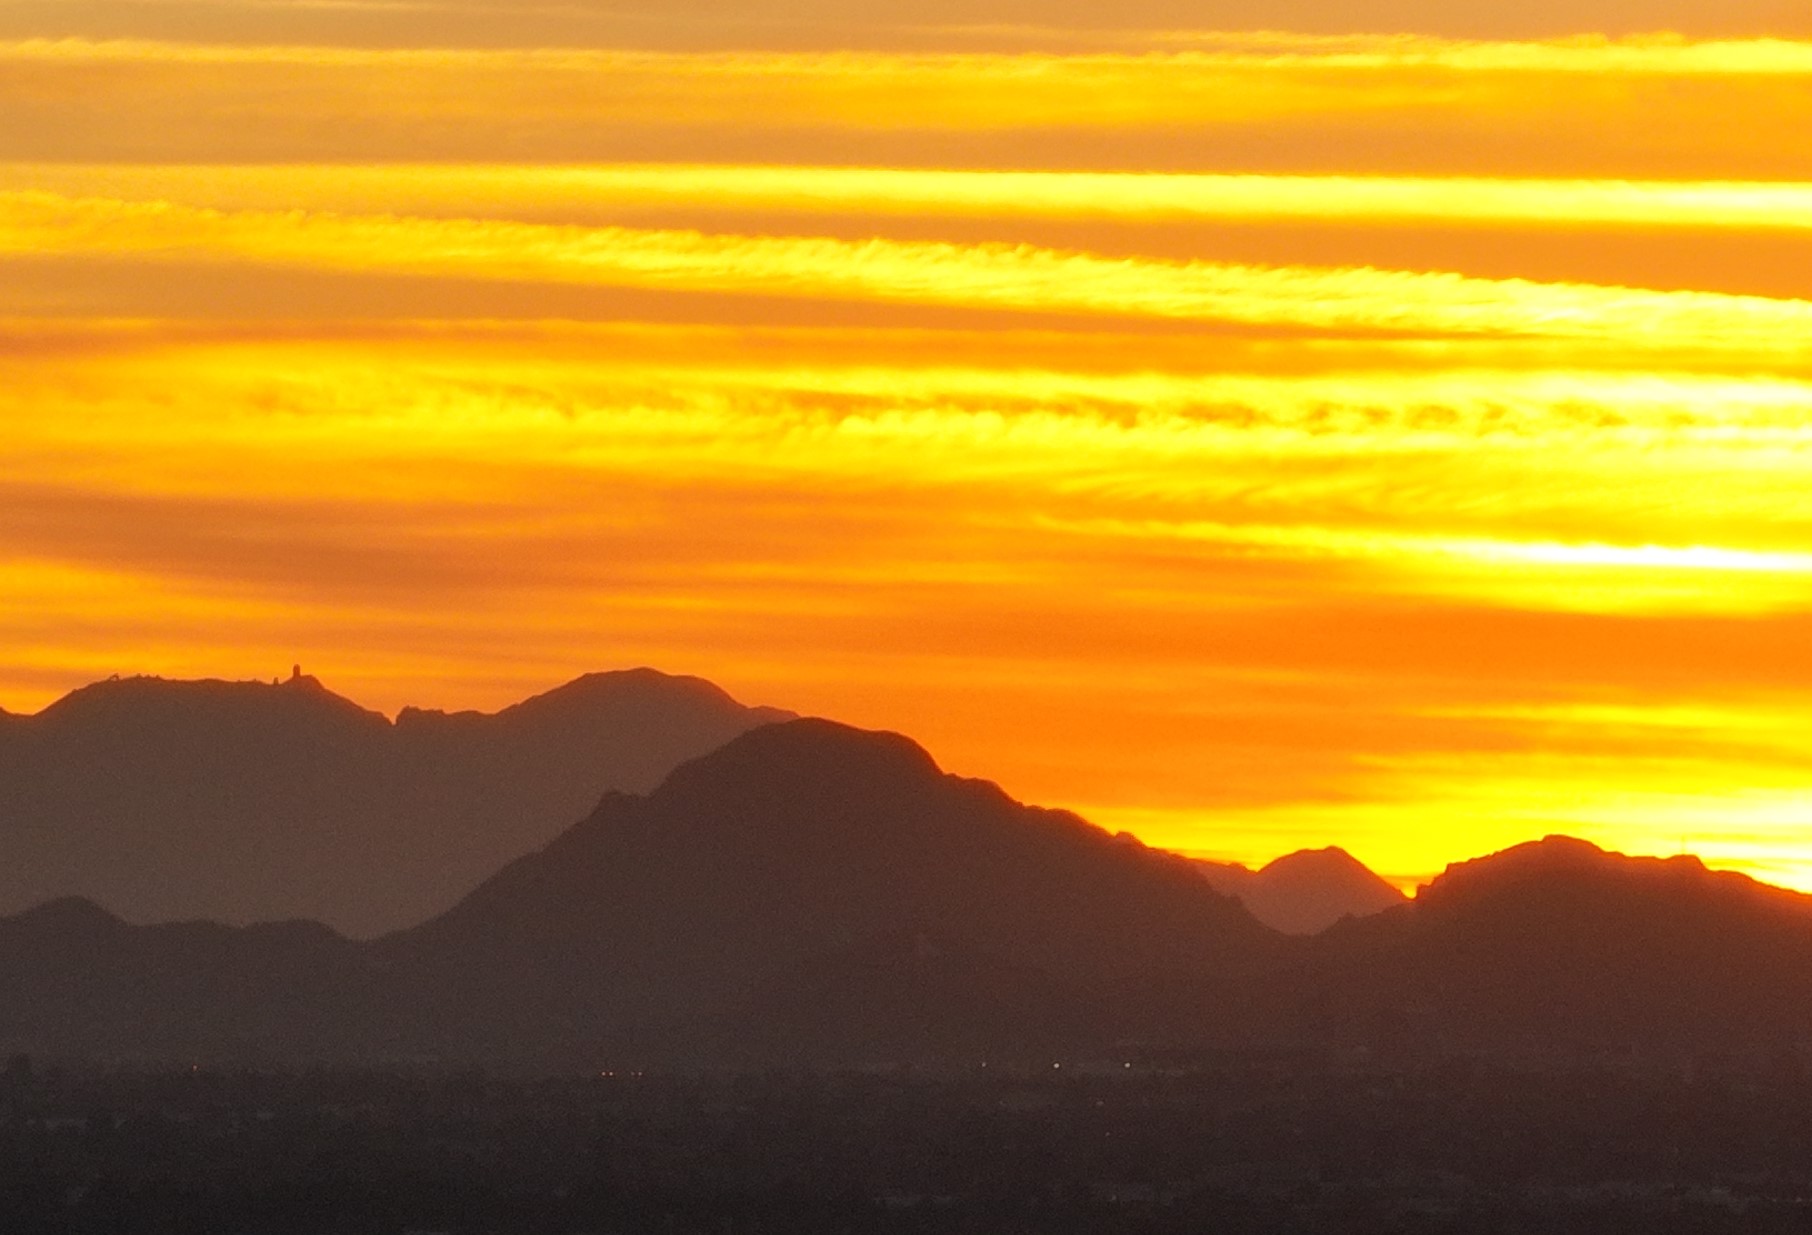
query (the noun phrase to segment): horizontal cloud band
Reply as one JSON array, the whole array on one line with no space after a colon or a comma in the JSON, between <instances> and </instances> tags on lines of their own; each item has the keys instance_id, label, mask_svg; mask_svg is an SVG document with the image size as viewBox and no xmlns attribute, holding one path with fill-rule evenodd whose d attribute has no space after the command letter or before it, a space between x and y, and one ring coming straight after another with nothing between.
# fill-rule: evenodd
<instances>
[{"instance_id":1,"label":"horizontal cloud band","mask_svg":"<svg viewBox=\"0 0 1812 1235\"><path fill-rule=\"evenodd\" d=\"M1463 176L1435 177L860 168L809 166L643 164L587 166L390 164L187 166L0 164L0 187L70 196L160 200L211 208L448 213L482 202L492 215L642 207L832 213L909 217L964 216L1018 219L1200 220L1353 222L1374 225L1461 224L1812 232L1812 183L1516 179Z\"/></svg>"},{"instance_id":2,"label":"horizontal cloud band","mask_svg":"<svg viewBox=\"0 0 1812 1235\"><path fill-rule=\"evenodd\" d=\"M852 299L1052 313L1146 317L1327 331L1606 340L1689 347L1773 348L1792 356L1812 350L1812 302L1685 291L1672 292L1364 269L1275 268L1102 256L1010 245L704 234L696 231L582 227L471 220L197 209L192 207L0 192L0 253L243 261L344 271L647 288L682 292Z\"/></svg>"}]
</instances>

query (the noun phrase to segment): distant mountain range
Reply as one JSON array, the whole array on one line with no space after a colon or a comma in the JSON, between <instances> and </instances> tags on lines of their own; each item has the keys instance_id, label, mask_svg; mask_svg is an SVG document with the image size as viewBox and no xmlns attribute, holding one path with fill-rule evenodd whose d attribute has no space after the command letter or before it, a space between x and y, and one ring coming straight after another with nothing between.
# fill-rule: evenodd
<instances>
[{"instance_id":1,"label":"distant mountain range","mask_svg":"<svg viewBox=\"0 0 1812 1235\"><path fill-rule=\"evenodd\" d=\"M137 923L206 918L232 923L295 917L315 918L352 935L369 936L416 924L449 906L506 862L546 843L610 791L647 792L676 766L750 729L793 714L743 706L706 681L642 670L590 675L491 715L403 709L394 722L344 699L298 671L285 682L169 681L145 676L97 683L74 692L36 715L0 718L0 913L20 910L53 898L80 894Z\"/></svg>"},{"instance_id":2,"label":"distant mountain range","mask_svg":"<svg viewBox=\"0 0 1812 1235\"><path fill-rule=\"evenodd\" d=\"M1554 836L1450 867L1402 908L1336 926L1318 938L1308 962L1272 988L1295 1002L1280 1021L1324 1038L1421 1050L1436 1044L1458 1049L1771 1051L1798 1055L1812 1045L1812 897L1707 868L1696 857L1626 857L1573 838Z\"/></svg>"},{"instance_id":3,"label":"distant mountain range","mask_svg":"<svg viewBox=\"0 0 1812 1235\"><path fill-rule=\"evenodd\" d=\"M1799 1051L1812 1031L1812 899L1682 859L1629 858L1554 837L1449 868L1412 900L1306 937L1282 934L1212 887L1195 864L1057 812L1019 805L989 783L947 776L910 740L814 719L760 726L679 767L647 796L611 792L586 818L420 926L360 944L315 924L129 926L86 900L62 899L0 922L0 1048L140 1060L443 1062L545 1067L821 1065L916 1060L1005 1060L1244 1047L1400 1051L1592 1052ZM1348 871L1348 862L1322 854L1313 865Z\"/></svg>"},{"instance_id":4,"label":"distant mountain range","mask_svg":"<svg viewBox=\"0 0 1812 1235\"><path fill-rule=\"evenodd\" d=\"M1239 864L1198 860L1197 870L1214 888L1241 901L1254 916L1273 929L1292 935L1316 935L1346 917L1365 917L1404 903L1405 895L1337 846L1314 850L1303 850L1279 858L1256 871Z\"/></svg>"}]
</instances>

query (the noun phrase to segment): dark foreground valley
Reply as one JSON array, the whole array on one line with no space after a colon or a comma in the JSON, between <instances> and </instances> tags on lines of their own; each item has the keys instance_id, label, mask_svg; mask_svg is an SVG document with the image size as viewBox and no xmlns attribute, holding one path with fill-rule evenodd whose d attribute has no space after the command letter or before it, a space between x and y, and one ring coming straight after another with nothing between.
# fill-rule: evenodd
<instances>
[{"instance_id":1,"label":"dark foreground valley","mask_svg":"<svg viewBox=\"0 0 1812 1235\"><path fill-rule=\"evenodd\" d=\"M171 1072L83 1072L14 1060L0 1091L0 1228L9 1232L480 1233L1027 1232L1801 1232L1812 1224L1812 1085L1790 1060L1758 1072L1715 1058L1640 1066L1618 1060L1392 1066L1360 1059L1247 1056L1177 1061L916 1072L504 1079L478 1074Z\"/></svg>"}]
</instances>

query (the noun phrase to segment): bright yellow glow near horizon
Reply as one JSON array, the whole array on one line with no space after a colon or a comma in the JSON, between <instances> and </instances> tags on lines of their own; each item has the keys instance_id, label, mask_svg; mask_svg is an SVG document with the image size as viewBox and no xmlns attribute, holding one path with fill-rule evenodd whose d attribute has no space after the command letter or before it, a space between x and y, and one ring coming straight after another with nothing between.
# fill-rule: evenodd
<instances>
[{"instance_id":1,"label":"bright yellow glow near horizon","mask_svg":"<svg viewBox=\"0 0 1812 1235\"><path fill-rule=\"evenodd\" d=\"M163 9L0 35L0 706L28 712L109 673L264 678L298 661L365 706L499 707L585 672L641 664L709 677L742 698L912 734L948 768L1180 850L1256 864L1297 848L1337 843L1406 886L1478 853L1559 831L1632 852L1677 852L1812 891L1812 744L1800 734L1812 677L1812 40L1566 31L1499 41L1440 33L1174 30L854 23L822 44L657 45L508 46L503 23L473 9L467 47L438 45L434 4L394 11L383 46L311 8L313 45L233 0L216 36L158 34Z\"/></svg>"}]
</instances>

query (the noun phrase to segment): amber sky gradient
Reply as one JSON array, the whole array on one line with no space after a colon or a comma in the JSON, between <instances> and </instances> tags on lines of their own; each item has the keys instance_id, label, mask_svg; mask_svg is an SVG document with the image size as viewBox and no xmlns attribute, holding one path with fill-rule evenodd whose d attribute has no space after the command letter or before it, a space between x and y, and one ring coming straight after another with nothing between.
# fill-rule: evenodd
<instances>
[{"instance_id":1,"label":"amber sky gradient","mask_svg":"<svg viewBox=\"0 0 1812 1235\"><path fill-rule=\"evenodd\" d=\"M1167 846L1251 862L1334 842L1401 879L1543 832L1566 831L1630 851L1677 851L1812 889L1812 17L1799 2L1374 3L1069 5L1057 0L985 3L621 6L394 0L0 0L0 707L26 712L110 672L265 678L297 661L369 706L495 707L588 670L642 664L712 677L741 697L913 733L951 767Z\"/></svg>"}]
</instances>

